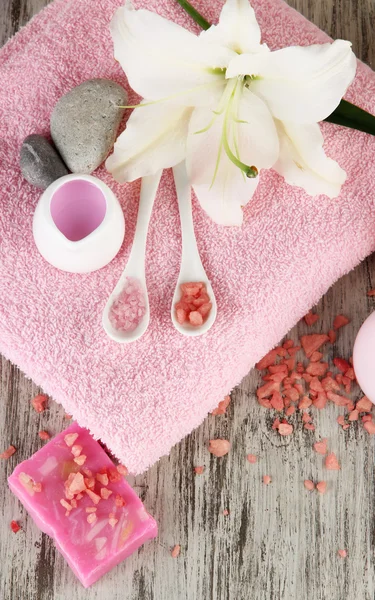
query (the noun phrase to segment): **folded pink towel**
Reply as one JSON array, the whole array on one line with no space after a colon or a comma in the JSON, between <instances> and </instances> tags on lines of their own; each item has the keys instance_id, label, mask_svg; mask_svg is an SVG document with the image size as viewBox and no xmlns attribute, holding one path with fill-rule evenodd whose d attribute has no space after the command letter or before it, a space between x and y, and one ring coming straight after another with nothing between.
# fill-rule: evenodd
<instances>
[{"instance_id":1,"label":"folded pink towel","mask_svg":"<svg viewBox=\"0 0 375 600\"><path fill-rule=\"evenodd\" d=\"M96 436L102 439L133 473L141 473L202 421L206 415L242 378L262 355L271 348L320 297L332 283L375 249L375 180L374 171L375 137L327 124L323 126L327 151L349 174L339 199L311 198L297 188L288 187L274 171L263 174L255 196L246 208L242 229L217 227L195 203L194 218L201 256L218 298L218 318L212 330L201 338L184 338L176 332L170 321L171 297L178 274L181 242L176 197L171 172L164 173L152 217L147 250L147 279L150 293L151 325L142 339L132 345L119 345L108 338L101 326L101 311L127 260L134 232L140 183L117 185L102 167L97 173L115 192L123 205L127 227L125 242L118 256L108 267L89 275L74 275L60 272L47 264L37 252L32 238L32 217L40 193L21 178L18 162L19 149L24 137L33 132L48 134L50 113L61 95L87 78L106 77L127 85L119 65L114 61L108 23L121 0L55 0L0 51L0 351L18 365ZM271 48L327 41L327 36L280 0L254 0L254 6L263 34L263 39ZM369 68L360 63L348 99L375 113L375 75ZM199 30L174 0L144 0L135 2L198 32ZM199 6L209 21L217 19L222 3L210 0Z\"/></svg>"}]
</instances>

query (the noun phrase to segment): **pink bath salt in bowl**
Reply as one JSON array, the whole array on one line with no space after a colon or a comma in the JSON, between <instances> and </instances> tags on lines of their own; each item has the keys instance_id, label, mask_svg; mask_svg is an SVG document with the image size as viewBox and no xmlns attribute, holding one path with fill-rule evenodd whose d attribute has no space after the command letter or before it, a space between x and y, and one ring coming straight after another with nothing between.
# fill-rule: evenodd
<instances>
[{"instance_id":1,"label":"pink bath salt in bowl","mask_svg":"<svg viewBox=\"0 0 375 600\"><path fill-rule=\"evenodd\" d=\"M115 329L127 332L131 332L135 330L141 322L146 313L146 300L142 286L138 279L127 277L123 289L112 305L109 314L109 319L111 324Z\"/></svg>"},{"instance_id":2,"label":"pink bath salt in bowl","mask_svg":"<svg viewBox=\"0 0 375 600\"><path fill-rule=\"evenodd\" d=\"M179 324L191 325L194 327L199 327L206 321L212 308L212 303L208 295L205 283L201 282L190 282L181 284L181 299L175 304L176 318Z\"/></svg>"}]
</instances>

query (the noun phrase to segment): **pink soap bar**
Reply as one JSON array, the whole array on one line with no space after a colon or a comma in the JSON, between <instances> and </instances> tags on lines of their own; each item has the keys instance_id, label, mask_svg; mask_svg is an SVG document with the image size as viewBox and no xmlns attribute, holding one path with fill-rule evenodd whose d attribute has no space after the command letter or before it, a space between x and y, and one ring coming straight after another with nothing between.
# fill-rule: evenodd
<instances>
[{"instance_id":1,"label":"pink soap bar","mask_svg":"<svg viewBox=\"0 0 375 600\"><path fill-rule=\"evenodd\" d=\"M157 523L146 511L141 501L101 447L86 430L73 423L68 429L58 435L30 458L18 465L8 480L10 488L23 504L41 530L53 538L57 547L83 585L87 587L136 550L147 540L157 536Z\"/></svg>"}]
</instances>

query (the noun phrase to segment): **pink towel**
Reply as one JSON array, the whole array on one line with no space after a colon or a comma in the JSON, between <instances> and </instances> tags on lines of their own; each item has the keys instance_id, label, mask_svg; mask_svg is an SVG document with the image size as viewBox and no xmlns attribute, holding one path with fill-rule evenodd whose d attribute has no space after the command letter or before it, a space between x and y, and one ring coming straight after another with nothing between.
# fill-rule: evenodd
<instances>
[{"instance_id":1,"label":"pink towel","mask_svg":"<svg viewBox=\"0 0 375 600\"><path fill-rule=\"evenodd\" d=\"M74 275L60 272L47 264L37 252L32 238L32 217L40 193L22 179L17 161L21 142L30 132L48 134L50 113L61 95L87 78L109 77L126 86L127 82L114 58L108 24L120 0L55 0L0 51L0 350L97 437L102 439L133 473L142 472L200 423L211 409L237 384L261 356L269 350L321 296L333 282L375 249L375 178L374 171L375 137L327 124L323 125L327 151L349 174L339 199L313 198L287 185L275 172L264 173L254 198L246 208L242 229L216 226L194 202L194 219L201 256L218 298L218 318L212 330L201 338L184 338L175 331L170 320L171 297L178 274L181 242L176 197L171 172L164 173L152 217L147 247L147 279L150 293L151 323L146 335L133 345L119 345L108 338L101 326L101 312L126 262L133 237L140 182L120 186L101 168L96 173L115 191L123 206L127 227L124 245L112 264L94 274ZM271 48L327 41L327 36L280 0L254 0L254 7L266 42ZM369 68L359 63L357 76L347 98L375 113L375 75ZM135 2L198 32L199 30L174 0L143 0ZM199 5L208 20L216 21L222 3L209 0Z\"/></svg>"}]
</instances>

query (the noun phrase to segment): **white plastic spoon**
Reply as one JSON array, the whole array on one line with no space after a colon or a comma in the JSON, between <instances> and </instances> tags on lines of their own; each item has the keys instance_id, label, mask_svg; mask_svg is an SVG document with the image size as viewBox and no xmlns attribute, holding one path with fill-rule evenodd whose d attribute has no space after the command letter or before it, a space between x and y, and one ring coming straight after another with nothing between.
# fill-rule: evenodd
<instances>
[{"instance_id":1,"label":"white plastic spoon","mask_svg":"<svg viewBox=\"0 0 375 600\"><path fill-rule=\"evenodd\" d=\"M217 303L209 280L202 264L198 250L194 229L192 214L191 189L186 170L185 162L183 162L173 168L174 177L177 194L181 225L182 239L182 253L180 271L173 299L171 311L171 316L174 327L182 334L188 336L198 336L207 332L211 327L216 319L217 311ZM189 324L181 324L177 321L175 308L175 304L180 300L181 294L180 284L190 282L205 282L207 291L212 307L207 319L201 326L193 326Z\"/></svg>"},{"instance_id":2,"label":"white plastic spoon","mask_svg":"<svg viewBox=\"0 0 375 600\"><path fill-rule=\"evenodd\" d=\"M145 273L145 258L147 235L149 223L153 205L158 187L161 179L162 169L159 172L151 176L144 177L142 180L139 205L136 228L131 252L126 266L117 284L109 298L103 312L102 323L105 330L109 337L120 343L127 343L132 342L140 338L146 332L150 318L150 312L148 296ZM144 294L146 312L139 324L133 331L125 331L114 328L109 319L109 315L112 305L124 288L127 278L133 278L137 280L141 286Z\"/></svg>"}]
</instances>

